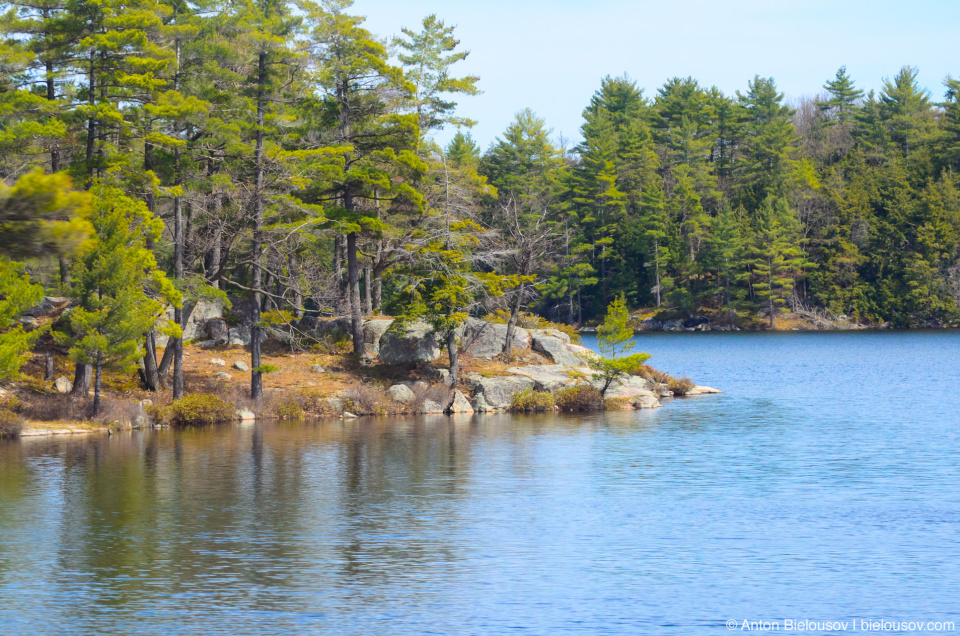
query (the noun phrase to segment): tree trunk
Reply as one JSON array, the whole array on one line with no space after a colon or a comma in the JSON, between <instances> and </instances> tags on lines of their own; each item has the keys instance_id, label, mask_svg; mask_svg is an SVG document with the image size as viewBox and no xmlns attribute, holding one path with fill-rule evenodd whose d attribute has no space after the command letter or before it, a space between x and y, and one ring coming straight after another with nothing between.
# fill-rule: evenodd
<instances>
[{"instance_id":1,"label":"tree trunk","mask_svg":"<svg viewBox=\"0 0 960 636\"><path fill-rule=\"evenodd\" d=\"M91 382L91 365L82 363L76 365L76 369L71 394L76 397L86 397L89 393Z\"/></svg>"},{"instance_id":2,"label":"tree trunk","mask_svg":"<svg viewBox=\"0 0 960 636\"><path fill-rule=\"evenodd\" d=\"M365 354L362 325L363 321L359 284L359 265L357 259L357 233L348 233L347 239L348 287L350 303L351 330L352 332L354 353L360 356Z\"/></svg>"},{"instance_id":3,"label":"tree trunk","mask_svg":"<svg viewBox=\"0 0 960 636\"><path fill-rule=\"evenodd\" d=\"M346 305L345 299L346 295L343 274L343 236L337 232L334 236L334 252L333 273L336 286L337 297L338 313L342 312Z\"/></svg>"},{"instance_id":4,"label":"tree trunk","mask_svg":"<svg viewBox=\"0 0 960 636\"><path fill-rule=\"evenodd\" d=\"M293 296L294 316L298 319L303 318L303 299L299 275L299 264L295 253L291 253L288 259L288 270L291 283L291 287L293 291Z\"/></svg>"},{"instance_id":5,"label":"tree trunk","mask_svg":"<svg viewBox=\"0 0 960 636\"><path fill-rule=\"evenodd\" d=\"M368 263L364 269L364 284L365 306L365 314L368 316L372 315L373 311L372 296L372 266Z\"/></svg>"},{"instance_id":6,"label":"tree trunk","mask_svg":"<svg viewBox=\"0 0 960 636\"><path fill-rule=\"evenodd\" d=\"M262 274L261 267L263 255L263 189L265 184L264 153L264 132L266 65L266 53L261 52L258 57L257 129L256 136L255 161L256 171L254 205L253 268L252 286L254 290L253 303L253 323L251 329L251 398L256 402L261 402L263 397L262 374L261 369L260 312Z\"/></svg>"},{"instance_id":7,"label":"tree trunk","mask_svg":"<svg viewBox=\"0 0 960 636\"><path fill-rule=\"evenodd\" d=\"M373 307L375 312L380 313L382 306L382 273L376 270L374 274L373 295Z\"/></svg>"},{"instance_id":8,"label":"tree trunk","mask_svg":"<svg viewBox=\"0 0 960 636\"><path fill-rule=\"evenodd\" d=\"M157 391L159 387L159 376L157 368L154 331L150 331L145 334L144 376L144 382L147 390L152 391Z\"/></svg>"},{"instance_id":9,"label":"tree trunk","mask_svg":"<svg viewBox=\"0 0 960 636\"><path fill-rule=\"evenodd\" d=\"M45 355L45 381L54 381L55 377L55 363L53 351L48 350Z\"/></svg>"},{"instance_id":10,"label":"tree trunk","mask_svg":"<svg viewBox=\"0 0 960 636\"><path fill-rule=\"evenodd\" d=\"M102 366L102 354L98 353L96 367L96 372L94 393L93 412L94 417L100 413L101 394Z\"/></svg>"},{"instance_id":11,"label":"tree trunk","mask_svg":"<svg viewBox=\"0 0 960 636\"><path fill-rule=\"evenodd\" d=\"M571 289L568 295L569 304L568 309L568 324L573 325L574 323L574 295L572 289Z\"/></svg>"},{"instance_id":12,"label":"tree trunk","mask_svg":"<svg viewBox=\"0 0 960 636\"><path fill-rule=\"evenodd\" d=\"M514 335L516 326L519 316L525 284L521 283L517 290L514 301L511 306L511 314L507 326L504 347L502 352L508 361L512 358L512 352Z\"/></svg>"},{"instance_id":13,"label":"tree trunk","mask_svg":"<svg viewBox=\"0 0 960 636\"><path fill-rule=\"evenodd\" d=\"M167 376L175 355L174 342L177 339L170 338L165 349L164 354L158 365L157 369L159 382L163 385L165 385Z\"/></svg>"},{"instance_id":14,"label":"tree trunk","mask_svg":"<svg viewBox=\"0 0 960 636\"><path fill-rule=\"evenodd\" d=\"M455 330L451 329L447 336L447 346L449 358L449 375L448 382L449 386L454 387L458 384L459 378L459 353Z\"/></svg>"}]
</instances>

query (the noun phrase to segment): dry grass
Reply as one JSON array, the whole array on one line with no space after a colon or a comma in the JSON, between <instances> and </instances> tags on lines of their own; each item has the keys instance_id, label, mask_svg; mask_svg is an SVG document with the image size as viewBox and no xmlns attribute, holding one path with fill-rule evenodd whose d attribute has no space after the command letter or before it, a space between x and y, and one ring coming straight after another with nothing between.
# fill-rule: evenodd
<instances>
[{"instance_id":1,"label":"dry grass","mask_svg":"<svg viewBox=\"0 0 960 636\"><path fill-rule=\"evenodd\" d=\"M678 379L672 378L666 383L675 396L681 397L685 395L696 386L691 379L686 377Z\"/></svg>"},{"instance_id":2,"label":"dry grass","mask_svg":"<svg viewBox=\"0 0 960 636\"><path fill-rule=\"evenodd\" d=\"M623 410L628 410L633 408L631 405L629 400L625 398L608 398L604 400L604 410L608 411Z\"/></svg>"},{"instance_id":3,"label":"dry grass","mask_svg":"<svg viewBox=\"0 0 960 636\"><path fill-rule=\"evenodd\" d=\"M600 411L605 409L604 400L600 391L592 386L585 384L559 389L554 395L555 402L560 411L565 412L581 412Z\"/></svg>"}]
</instances>

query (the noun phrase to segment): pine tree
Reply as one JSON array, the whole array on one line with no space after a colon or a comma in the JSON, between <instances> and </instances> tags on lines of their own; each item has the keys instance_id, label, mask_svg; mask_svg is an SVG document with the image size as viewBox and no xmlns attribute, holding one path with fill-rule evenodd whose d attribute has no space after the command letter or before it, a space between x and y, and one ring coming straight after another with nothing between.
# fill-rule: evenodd
<instances>
[{"instance_id":1,"label":"pine tree","mask_svg":"<svg viewBox=\"0 0 960 636\"><path fill-rule=\"evenodd\" d=\"M70 334L60 338L70 345L69 356L78 364L95 364L95 394L93 406L94 415L99 412L103 368L129 370L143 354L141 347L142 334L154 328L166 304L180 305L180 295L156 264L154 257L146 247L147 238L158 239L163 224L150 214L144 203L129 198L118 188L99 184L94 187L95 200L87 219L94 230L94 240L73 263L73 293L79 304L69 316ZM164 326L170 336L179 337L179 326Z\"/></svg>"},{"instance_id":2,"label":"pine tree","mask_svg":"<svg viewBox=\"0 0 960 636\"><path fill-rule=\"evenodd\" d=\"M859 101L864 96L864 92L856 87L852 79L848 74L845 66L841 66L833 80L829 80L823 87L829 94L830 98L819 102L819 108L830 117L829 122L842 124L847 123L855 114Z\"/></svg>"},{"instance_id":3,"label":"pine tree","mask_svg":"<svg viewBox=\"0 0 960 636\"><path fill-rule=\"evenodd\" d=\"M667 275L666 265L671 255L668 245L670 233L669 219L666 211L662 192L657 185L652 185L646 189L643 195L643 214L641 225L649 261L645 265L652 267L654 272L654 285L650 291L655 296L656 304L660 308L664 296L672 289L673 279Z\"/></svg>"},{"instance_id":4,"label":"pine tree","mask_svg":"<svg viewBox=\"0 0 960 636\"><path fill-rule=\"evenodd\" d=\"M326 213L346 239L347 275L347 296L355 355L365 355L362 331L363 311L360 298L358 250L361 234L375 235L387 229L382 213L422 209L423 199L415 185L428 167L415 153L421 136L416 115L402 115L391 110L382 95L384 91L411 88L403 79L401 70L389 64L386 48L361 26L363 18L346 14L352 0L324 0L323 9L311 14L312 28L308 45L319 68L317 88L322 91L324 110L321 125L335 131L332 141L340 146L341 168L333 174L327 171L325 184L314 189L315 202L334 201Z\"/></svg>"},{"instance_id":5,"label":"pine tree","mask_svg":"<svg viewBox=\"0 0 960 636\"><path fill-rule=\"evenodd\" d=\"M904 66L892 80L885 80L883 88L879 96L879 114L893 142L901 149L904 157L910 157L911 144L915 144L922 138L923 134L932 124L930 93L920 87L917 80L918 69Z\"/></svg>"},{"instance_id":6,"label":"pine tree","mask_svg":"<svg viewBox=\"0 0 960 636\"><path fill-rule=\"evenodd\" d=\"M454 115L456 103L447 96L456 94L471 95L481 94L476 84L479 80L479 76L471 75L460 78L454 77L451 72L451 67L467 58L470 51L456 51L460 43L454 36L455 26L448 26L433 13L423 19L421 32L402 27L403 37L394 38L393 44L403 51L398 54L398 59L403 66L405 76L412 89L408 98L411 109L415 111L422 136L449 123L458 126L472 127L476 122Z\"/></svg>"},{"instance_id":7,"label":"pine tree","mask_svg":"<svg viewBox=\"0 0 960 636\"><path fill-rule=\"evenodd\" d=\"M741 182L741 196L749 208L758 207L768 195L776 196L783 193L784 184L796 149L794 145L796 134L791 122L792 110L782 103L784 96L779 92L773 79L756 76L748 85L747 94L736 93L742 107L743 139L743 176Z\"/></svg>"},{"instance_id":8,"label":"pine tree","mask_svg":"<svg viewBox=\"0 0 960 636\"><path fill-rule=\"evenodd\" d=\"M758 217L759 226L754 240L746 249L746 264L751 273L750 285L759 305L765 308L768 313L770 328L774 328L776 315L791 298L797 279L809 265L801 248L793 241L789 231L790 213L784 201L769 198L764 201Z\"/></svg>"}]
</instances>

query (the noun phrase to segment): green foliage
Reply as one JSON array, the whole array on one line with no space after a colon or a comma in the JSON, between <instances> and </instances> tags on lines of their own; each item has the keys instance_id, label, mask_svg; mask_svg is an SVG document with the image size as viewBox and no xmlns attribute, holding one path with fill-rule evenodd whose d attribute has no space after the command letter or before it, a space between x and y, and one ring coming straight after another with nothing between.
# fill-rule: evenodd
<instances>
[{"instance_id":1,"label":"green foliage","mask_svg":"<svg viewBox=\"0 0 960 636\"><path fill-rule=\"evenodd\" d=\"M632 343L634 335L633 329L630 325L630 316L624 296L620 295L608 307L607 313L602 323L598 328L598 343L601 354L611 358L616 358L634 347Z\"/></svg>"},{"instance_id":2,"label":"green foliage","mask_svg":"<svg viewBox=\"0 0 960 636\"><path fill-rule=\"evenodd\" d=\"M237 420L236 408L229 402L215 395L205 394L191 394L173 402L167 409L166 416L171 426L178 427L199 427L232 422Z\"/></svg>"},{"instance_id":3,"label":"green foliage","mask_svg":"<svg viewBox=\"0 0 960 636\"><path fill-rule=\"evenodd\" d=\"M272 408L274 415L281 420L298 420L304 418L304 410L299 400L294 395L283 395L273 401Z\"/></svg>"},{"instance_id":4,"label":"green foliage","mask_svg":"<svg viewBox=\"0 0 960 636\"><path fill-rule=\"evenodd\" d=\"M280 370L280 368L274 365L264 364L252 369L258 371L264 374L272 373Z\"/></svg>"},{"instance_id":5,"label":"green foliage","mask_svg":"<svg viewBox=\"0 0 960 636\"><path fill-rule=\"evenodd\" d=\"M0 407L0 439L5 438L14 438L18 437L26 420L20 414L13 410L4 407Z\"/></svg>"},{"instance_id":6,"label":"green foliage","mask_svg":"<svg viewBox=\"0 0 960 636\"><path fill-rule=\"evenodd\" d=\"M22 265L9 261L5 256L0 256L0 381L16 376L29 358L29 351L42 332L38 330L28 333L20 324L12 326L25 310L37 304L43 297L42 285L31 284L29 276L24 273Z\"/></svg>"},{"instance_id":7,"label":"green foliage","mask_svg":"<svg viewBox=\"0 0 960 636\"><path fill-rule=\"evenodd\" d=\"M527 412L545 412L553 409L555 405L554 396L549 392L534 391L533 389L525 389L512 394L509 410L516 413Z\"/></svg>"},{"instance_id":8,"label":"green foliage","mask_svg":"<svg viewBox=\"0 0 960 636\"><path fill-rule=\"evenodd\" d=\"M157 297L179 306L181 297L162 271L158 270L152 252L146 248L147 238L158 239L163 224L147 210L145 205L124 195L119 189L100 184L95 189L95 201L86 218L94 230L94 238L74 262L72 292L79 304L70 314L70 333L59 338L70 346L69 355L76 362L129 371L143 354L141 347L142 334L155 327L165 306ZM179 328L172 326L168 330L179 336Z\"/></svg>"}]
</instances>

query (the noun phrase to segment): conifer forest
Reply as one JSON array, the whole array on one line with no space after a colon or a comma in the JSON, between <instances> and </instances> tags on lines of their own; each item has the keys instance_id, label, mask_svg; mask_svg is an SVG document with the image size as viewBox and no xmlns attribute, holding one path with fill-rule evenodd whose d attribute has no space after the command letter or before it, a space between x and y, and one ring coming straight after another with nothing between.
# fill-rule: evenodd
<instances>
[{"instance_id":1,"label":"conifer forest","mask_svg":"<svg viewBox=\"0 0 960 636\"><path fill-rule=\"evenodd\" d=\"M368 32L348 1L17 0L4 2L0 48L0 353L0 377L15 373L40 333L17 326L19 315L49 293L76 300L68 326L53 335L77 365L75 391L86 391L95 373L142 358L157 367L155 337L170 336L172 363L182 367L181 305L204 298L244 299L255 314L251 349L254 398L260 387L259 330L263 324L293 323L307 316L350 316L355 347L362 354L362 317L378 314L426 319L448 337L470 315L535 313L556 322L583 325L601 317L610 303L622 296L628 307L675 318L706 315L731 325L747 320L772 326L781 311L844 316L863 324L911 327L950 325L960 320L960 79L947 78L934 92L919 85L916 68L894 69L872 89L856 85L843 67L804 98L788 103L773 77L745 77L743 87L731 95L691 77L671 79L656 89L640 87L626 75L605 77L582 110L581 142L566 145L536 113L519 105L514 121L486 148L476 142L456 105L483 90L482 79L458 70L470 49L439 16L429 16L389 38Z\"/></svg>"}]
</instances>

